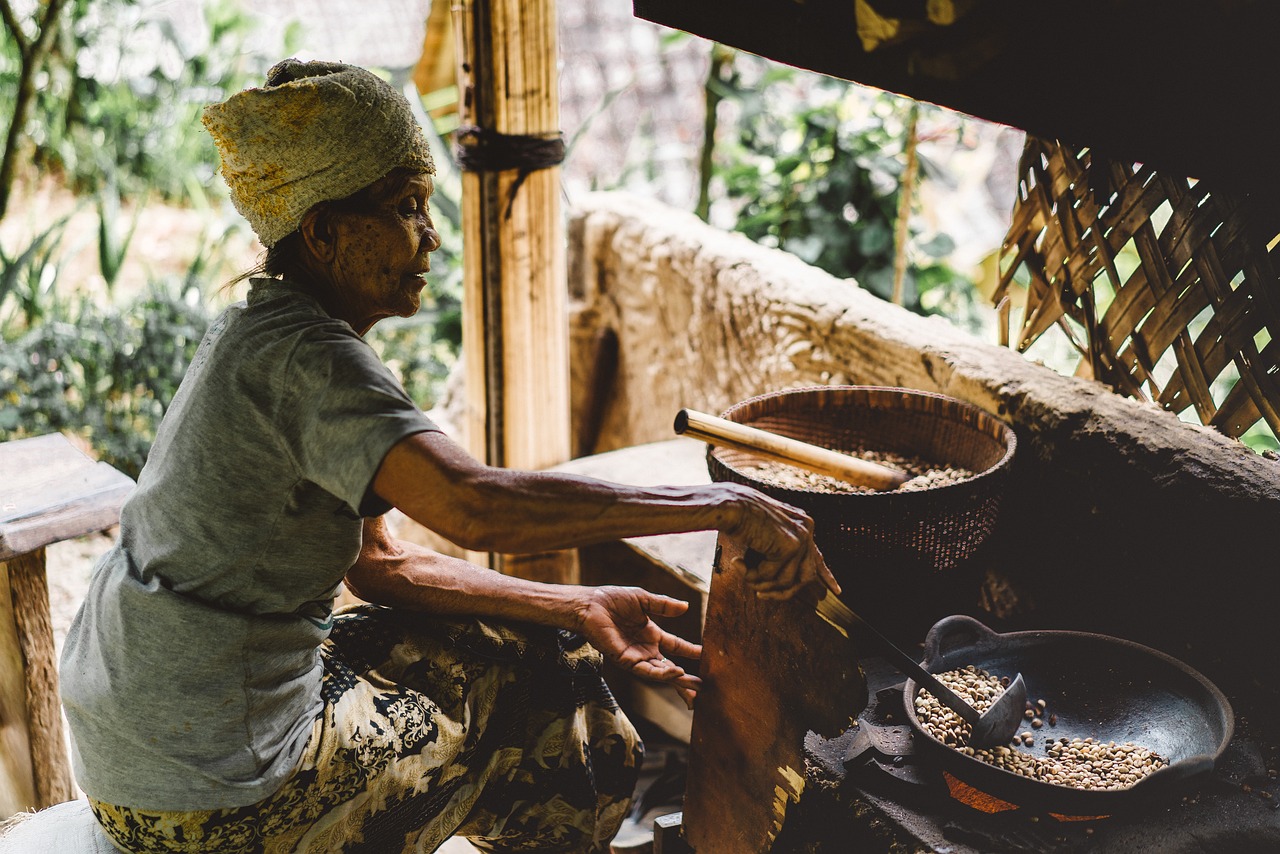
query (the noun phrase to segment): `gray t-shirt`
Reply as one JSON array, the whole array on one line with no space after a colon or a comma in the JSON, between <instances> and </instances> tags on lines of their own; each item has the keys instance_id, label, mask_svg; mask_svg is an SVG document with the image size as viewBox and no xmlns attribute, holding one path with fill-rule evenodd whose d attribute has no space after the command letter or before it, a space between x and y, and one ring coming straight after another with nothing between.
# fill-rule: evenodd
<instances>
[{"instance_id":1,"label":"gray t-shirt","mask_svg":"<svg viewBox=\"0 0 1280 854\"><path fill-rule=\"evenodd\" d=\"M119 541L96 568L84 603L70 629L61 660L62 695L73 737L73 764L80 787L97 800L141 809L184 810L233 807L254 803L278 789L300 757L321 702L318 646L330 632L333 596L360 549L362 518L389 510L369 489L387 450L409 434L438 429L411 400L365 341L345 322L330 317L300 286L254 279L247 301L232 306L212 323L164 419L136 489L122 510Z\"/></svg>"}]
</instances>

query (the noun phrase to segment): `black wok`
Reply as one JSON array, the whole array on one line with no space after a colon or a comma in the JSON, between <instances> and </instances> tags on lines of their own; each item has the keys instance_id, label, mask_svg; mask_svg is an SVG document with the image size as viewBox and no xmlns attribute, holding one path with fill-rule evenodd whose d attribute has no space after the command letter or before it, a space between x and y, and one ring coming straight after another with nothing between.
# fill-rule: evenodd
<instances>
[{"instance_id":1,"label":"black wok","mask_svg":"<svg viewBox=\"0 0 1280 854\"><path fill-rule=\"evenodd\" d=\"M919 690L914 679L904 683L904 704L918 744L955 777L984 792L1021 806L1070 815L1106 815L1172 795L1189 779L1211 770L1230 740L1235 719L1226 697L1197 671L1166 654L1126 640L1096 634L1065 631L1029 631L997 634L973 618L952 615L934 624L925 641L923 668L933 674L972 665L1002 677L1022 673L1030 699L1044 699L1057 724L1036 731L1035 746L1022 748L1043 755L1045 742L1062 737L1136 743L1165 757L1170 764L1128 788L1117 790L1084 790L1042 782L1006 771L954 750L933 737L915 717L914 698Z\"/></svg>"}]
</instances>

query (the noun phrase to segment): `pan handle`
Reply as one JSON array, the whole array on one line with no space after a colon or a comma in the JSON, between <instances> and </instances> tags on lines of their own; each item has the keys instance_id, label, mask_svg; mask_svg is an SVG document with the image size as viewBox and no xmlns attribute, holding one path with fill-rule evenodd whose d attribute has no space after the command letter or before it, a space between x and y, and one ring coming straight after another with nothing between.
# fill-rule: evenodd
<instances>
[{"instance_id":1,"label":"pan handle","mask_svg":"<svg viewBox=\"0 0 1280 854\"><path fill-rule=\"evenodd\" d=\"M965 615L952 615L943 618L933 625L927 635L923 645L924 660L923 664L926 668L931 664L936 662L953 650L962 647L982 646L998 637L997 633L976 619Z\"/></svg>"}]
</instances>

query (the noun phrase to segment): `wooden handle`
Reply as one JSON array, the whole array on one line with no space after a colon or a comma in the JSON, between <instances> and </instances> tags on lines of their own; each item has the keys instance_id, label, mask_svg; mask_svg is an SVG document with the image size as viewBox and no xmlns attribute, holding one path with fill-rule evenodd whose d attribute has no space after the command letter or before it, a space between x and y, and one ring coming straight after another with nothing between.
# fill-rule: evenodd
<instances>
[{"instance_id":1,"label":"wooden handle","mask_svg":"<svg viewBox=\"0 0 1280 854\"><path fill-rule=\"evenodd\" d=\"M856 485L879 491L892 490L907 480L908 476L901 471L787 437L688 409L682 409L675 418L675 433L714 444L745 451L770 459L797 466Z\"/></svg>"}]
</instances>

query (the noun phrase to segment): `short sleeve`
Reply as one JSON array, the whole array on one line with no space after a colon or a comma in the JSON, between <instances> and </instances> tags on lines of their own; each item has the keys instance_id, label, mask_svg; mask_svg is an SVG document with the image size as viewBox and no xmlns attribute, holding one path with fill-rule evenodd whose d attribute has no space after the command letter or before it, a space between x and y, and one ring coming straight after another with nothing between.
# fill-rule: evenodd
<instances>
[{"instance_id":1,"label":"short sleeve","mask_svg":"<svg viewBox=\"0 0 1280 854\"><path fill-rule=\"evenodd\" d=\"M345 502L354 514L372 516L386 512L391 507L372 493L371 483L388 451L400 440L415 433L440 430L408 396L401 385L364 340L344 326L326 324L310 332L294 351L284 378L287 385L282 396L282 433L301 475Z\"/></svg>"}]
</instances>

